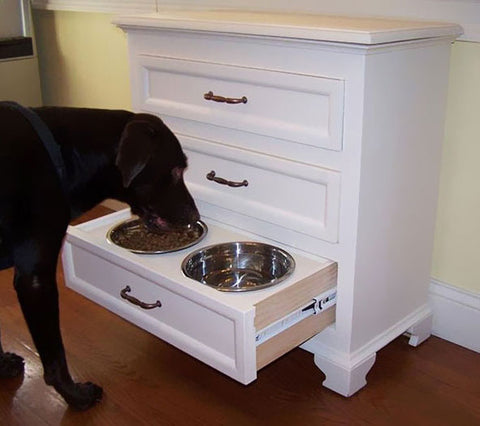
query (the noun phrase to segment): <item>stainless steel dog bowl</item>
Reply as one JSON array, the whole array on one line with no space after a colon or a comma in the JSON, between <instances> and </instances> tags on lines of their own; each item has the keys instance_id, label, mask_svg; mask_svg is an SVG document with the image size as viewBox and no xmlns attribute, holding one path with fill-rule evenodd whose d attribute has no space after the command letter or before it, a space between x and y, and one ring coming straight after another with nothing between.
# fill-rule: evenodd
<instances>
[{"instance_id":1,"label":"stainless steel dog bowl","mask_svg":"<svg viewBox=\"0 0 480 426\"><path fill-rule=\"evenodd\" d=\"M128 250L134 253L145 254L159 254L177 251L190 247L196 244L204 238L208 231L207 225L203 222L199 220L191 227L162 232L148 232L139 218L131 218L117 224L110 229L107 234L107 240L112 243Z\"/></svg>"},{"instance_id":2,"label":"stainless steel dog bowl","mask_svg":"<svg viewBox=\"0 0 480 426\"><path fill-rule=\"evenodd\" d=\"M277 247L257 242L227 242L198 249L186 257L182 263L182 271L188 277L221 291L230 292L237 292L257 290L272 286L284 280L291 275L295 267L295 261L289 253Z\"/></svg>"}]
</instances>

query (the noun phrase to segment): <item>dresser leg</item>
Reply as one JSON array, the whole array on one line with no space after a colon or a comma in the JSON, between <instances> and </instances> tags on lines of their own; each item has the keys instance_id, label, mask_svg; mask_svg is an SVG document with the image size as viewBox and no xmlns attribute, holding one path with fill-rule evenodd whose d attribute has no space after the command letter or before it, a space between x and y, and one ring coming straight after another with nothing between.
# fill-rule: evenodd
<instances>
[{"instance_id":1,"label":"dresser leg","mask_svg":"<svg viewBox=\"0 0 480 426\"><path fill-rule=\"evenodd\" d=\"M419 345L427 339L429 338L432 332L432 323L433 325L432 319L433 317L431 313L408 329L407 331L410 335L409 344L415 347Z\"/></svg>"},{"instance_id":2,"label":"dresser leg","mask_svg":"<svg viewBox=\"0 0 480 426\"><path fill-rule=\"evenodd\" d=\"M352 395L366 385L366 375L372 367L375 362L376 357L376 353L373 353L362 361L351 368L338 364L329 359L317 354L314 355L314 361L318 368L325 374L326 378L322 385L342 395L347 397Z\"/></svg>"}]
</instances>

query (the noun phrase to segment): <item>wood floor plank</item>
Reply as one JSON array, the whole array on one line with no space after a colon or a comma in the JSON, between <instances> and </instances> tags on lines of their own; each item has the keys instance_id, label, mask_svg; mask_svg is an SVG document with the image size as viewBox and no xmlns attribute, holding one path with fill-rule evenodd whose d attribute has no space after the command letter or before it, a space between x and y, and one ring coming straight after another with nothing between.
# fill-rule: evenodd
<instances>
[{"instance_id":1,"label":"wood floor plank","mask_svg":"<svg viewBox=\"0 0 480 426\"><path fill-rule=\"evenodd\" d=\"M437 338L431 338L417 348L409 347L406 337L400 337L378 353L376 363L367 378L368 386L350 398L344 398L321 386L324 376L314 365L312 355L300 349L294 350L260 371L257 380L248 386L243 386L66 288L59 268L59 278L62 330L72 375L83 381L93 381L103 386L105 393L103 401L88 412L77 412L68 408L57 394L43 383L41 366L17 303L12 284L12 271L0 271L2 294L0 301L0 318L4 348L19 354L27 360L24 378L0 381L0 425L36 426L41 425L127 425L239 425L400 425L471 426L480 424L480 355ZM84 218L90 218L106 212L104 208L97 208Z\"/></svg>"}]
</instances>

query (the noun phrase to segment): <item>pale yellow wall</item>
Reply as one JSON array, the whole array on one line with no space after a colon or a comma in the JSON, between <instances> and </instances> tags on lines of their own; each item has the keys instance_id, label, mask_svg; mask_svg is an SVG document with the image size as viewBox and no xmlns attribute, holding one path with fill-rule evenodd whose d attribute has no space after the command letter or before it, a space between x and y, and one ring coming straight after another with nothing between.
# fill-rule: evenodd
<instances>
[{"instance_id":1,"label":"pale yellow wall","mask_svg":"<svg viewBox=\"0 0 480 426\"><path fill-rule=\"evenodd\" d=\"M442 281L480 294L480 43L456 42L452 50L452 54L446 126L446 135L444 144L439 203L432 275Z\"/></svg>"},{"instance_id":2,"label":"pale yellow wall","mask_svg":"<svg viewBox=\"0 0 480 426\"><path fill-rule=\"evenodd\" d=\"M0 61L0 100L4 100L15 101L32 107L41 105L42 101L38 71L38 62L36 56L31 58L23 58Z\"/></svg>"},{"instance_id":3,"label":"pale yellow wall","mask_svg":"<svg viewBox=\"0 0 480 426\"><path fill-rule=\"evenodd\" d=\"M55 105L127 109L131 109L127 52L127 40L124 32L111 24L112 15L99 13L54 12L35 10L33 16L38 51L40 59L40 75L42 83L44 105Z\"/></svg>"},{"instance_id":4,"label":"pale yellow wall","mask_svg":"<svg viewBox=\"0 0 480 426\"><path fill-rule=\"evenodd\" d=\"M480 247L480 43L456 42L453 47L446 129L446 136L440 188L440 196L432 274L438 280L472 291L480 293ZM126 37L122 31L110 24L112 16L107 14L68 12L50 12L37 10L33 13L40 59L43 95L45 104L130 109L130 103Z\"/></svg>"}]
</instances>

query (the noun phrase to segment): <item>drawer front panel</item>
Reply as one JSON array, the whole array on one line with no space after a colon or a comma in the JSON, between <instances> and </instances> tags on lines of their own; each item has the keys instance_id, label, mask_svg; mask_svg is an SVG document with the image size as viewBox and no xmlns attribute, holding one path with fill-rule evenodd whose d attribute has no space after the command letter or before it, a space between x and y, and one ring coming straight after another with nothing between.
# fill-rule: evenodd
<instances>
[{"instance_id":1,"label":"drawer front panel","mask_svg":"<svg viewBox=\"0 0 480 426\"><path fill-rule=\"evenodd\" d=\"M229 374L236 370L236 325L235 320L198 304L141 277L88 251L75 246L72 251L72 261L75 279L85 282L121 302L121 308L116 310L117 314L130 320L140 327L145 328L144 324L154 321L157 329L150 331L163 339L209 364ZM153 309L145 310L121 298L120 293L128 285L131 289L129 295L147 303L152 304L159 300L162 305ZM143 322L145 316L149 317Z\"/></svg>"},{"instance_id":2,"label":"drawer front panel","mask_svg":"<svg viewBox=\"0 0 480 426\"><path fill-rule=\"evenodd\" d=\"M188 187L197 200L229 210L292 230L331 242L338 242L338 229L340 173L332 170L269 157L208 143L197 144L187 137L182 142L188 157L189 166L185 175ZM220 184L206 177L213 170L216 177L239 183L247 180L248 186L232 187ZM220 219L225 223L229 223L228 215Z\"/></svg>"},{"instance_id":3,"label":"drawer front panel","mask_svg":"<svg viewBox=\"0 0 480 426\"><path fill-rule=\"evenodd\" d=\"M344 83L342 80L268 70L160 57L141 55L139 59L141 87L145 88L140 99L140 109L161 115L184 119L276 138L314 147L341 151L342 145ZM247 101L234 104L205 99L204 95L210 92L215 96L240 100L244 97ZM207 134L199 134L194 136L211 137L216 128L210 128ZM182 133L182 127L173 130Z\"/></svg>"}]
</instances>

